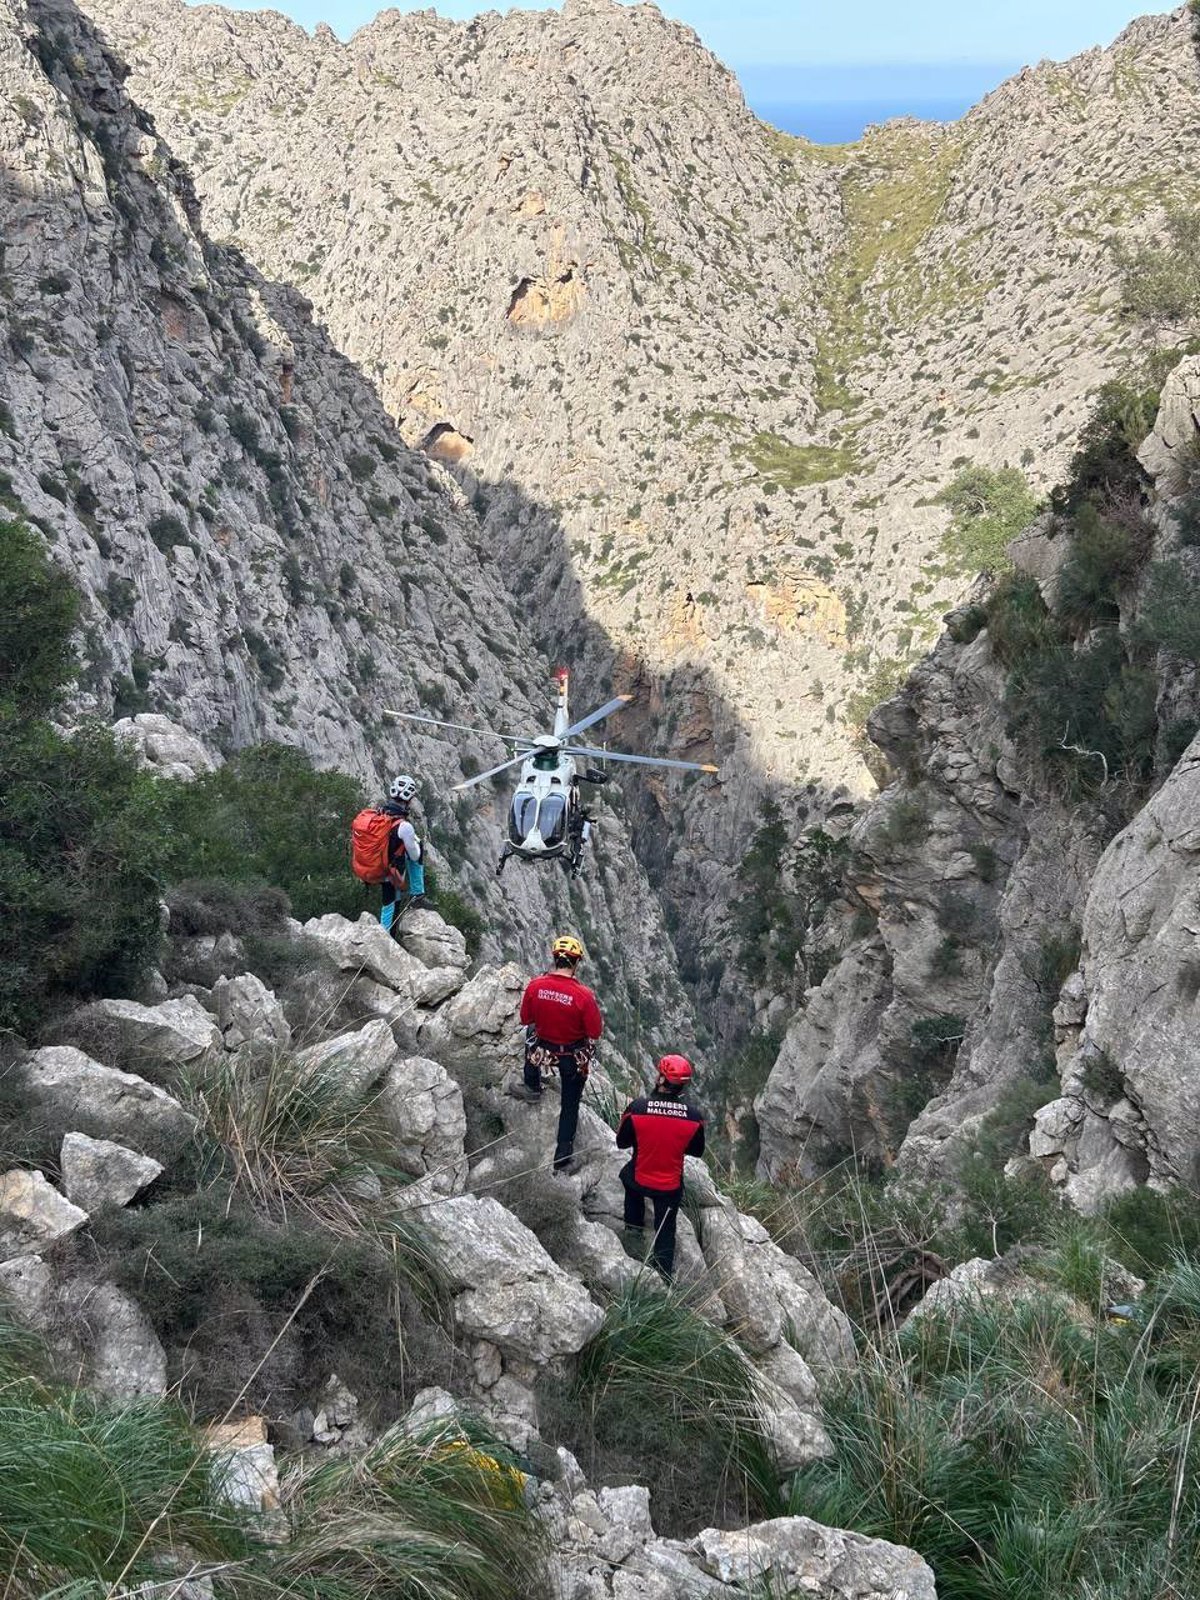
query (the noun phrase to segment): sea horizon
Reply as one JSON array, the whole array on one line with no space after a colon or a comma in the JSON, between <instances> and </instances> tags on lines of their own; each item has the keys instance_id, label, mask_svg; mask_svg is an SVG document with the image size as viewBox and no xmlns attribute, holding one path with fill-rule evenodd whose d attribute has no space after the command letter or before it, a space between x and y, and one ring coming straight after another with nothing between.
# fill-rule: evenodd
<instances>
[{"instance_id":1,"label":"sea horizon","mask_svg":"<svg viewBox=\"0 0 1200 1600\"><path fill-rule=\"evenodd\" d=\"M787 133L821 144L838 144L858 141L868 126L900 117L915 117L925 121L951 122L959 120L977 101L973 95L957 95L927 100L914 100L901 96L855 100L802 100L789 102L749 100L750 108L759 119Z\"/></svg>"}]
</instances>

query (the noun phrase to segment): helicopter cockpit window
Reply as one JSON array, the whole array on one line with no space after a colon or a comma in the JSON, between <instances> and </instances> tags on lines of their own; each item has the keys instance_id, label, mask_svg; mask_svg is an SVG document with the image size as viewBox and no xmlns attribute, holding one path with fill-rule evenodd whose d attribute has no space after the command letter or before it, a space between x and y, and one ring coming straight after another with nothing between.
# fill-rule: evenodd
<instances>
[{"instance_id":1,"label":"helicopter cockpit window","mask_svg":"<svg viewBox=\"0 0 1200 1600\"><path fill-rule=\"evenodd\" d=\"M567 812L566 800L560 795L550 795L542 800L538 815L538 826L543 840L548 846L560 843L565 835Z\"/></svg>"},{"instance_id":2,"label":"helicopter cockpit window","mask_svg":"<svg viewBox=\"0 0 1200 1600\"><path fill-rule=\"evenodd\" d=\"M512 843L522 844L534 824L537 812L537 799L534 795L518 793L513 798L509 821L509 836Z\"/></svg>"}]
</instances>

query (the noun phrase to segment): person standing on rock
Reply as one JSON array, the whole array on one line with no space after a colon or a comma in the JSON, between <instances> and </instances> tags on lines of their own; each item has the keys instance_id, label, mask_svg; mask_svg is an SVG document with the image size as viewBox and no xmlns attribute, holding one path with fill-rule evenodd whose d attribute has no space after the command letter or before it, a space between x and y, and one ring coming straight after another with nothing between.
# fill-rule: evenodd
<instances>
[{"instance_id":1,"label":"person standing on rock","mask_svg":"<svg viewBox=\"0 0 1200 1600\"><path fill-rule=\"evenodd\" d=\"M407 906L417 907L424 903L423 847L410 820L411 807L417 792L416 780L402 773L391 780L388 798L381 806L360 811L351 824L351 852L352 870L361 881L370 884L379 883L381 890L380 922L385 931L393 932L398 904L407 893Z\"/></svg>"},{"instance_id":2,"label":"person standing on rock","mask_svg":"<svg viewBox=\"0 0 1200 1600\"><path fill-rule=\"evenodd\" d=\"M595 1044L603 1032L603 1019L593 991L576 978L576 969L584 954L582 943L573 935L561 935L552 942L553 969L532 979L524 991L519 1019L527 1028L523 1083L511 1092L517 1097L533 1104L541 1100L543 1070L558 1070L561 1092L561 1102L553 1165L556 1172L565 1172L573 1157L580 1103L595 1051Z\"/></svg>"},{"instance_id":3,"label":"person standing on rock","mask_svg":"<svg viewBox=\"0 0 1200 1600\"><path fill-rule=\"evenodd\" d=\"M694 1073L690 1062L680 1054L662 1056L657 1066L657 1082L651 1095L634 1099L623 1113L616 1135L617 1148L632 1150L631 1158L620 1174L625 1190L624 1221L627 1237L635 1243L637 1255L643 1254L646 1201L651 1200L654 1213L653 1266L668 1283L673 1275L677 1217L683 1194L685 1156L702 1156L705 1145L705 1115L686 1095Z\"/></svg>"}]
</instances>

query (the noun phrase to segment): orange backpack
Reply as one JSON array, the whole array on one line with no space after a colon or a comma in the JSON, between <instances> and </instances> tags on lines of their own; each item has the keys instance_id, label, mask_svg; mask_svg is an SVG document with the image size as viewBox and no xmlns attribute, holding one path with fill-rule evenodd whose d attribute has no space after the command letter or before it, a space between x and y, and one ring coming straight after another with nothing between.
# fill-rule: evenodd
<instances>
[{"instance_id":1,"label":"orange backpack","mask_svg":"<svg viewBox=\"0 0 1200 1600\"><path fill-rule=\"evenodd\" d=\"M398 819L390 814L374 808L360 810L351 823L351 863L353 874L365 884L381 884L392 879L393 875L390 862L390 837Z\"/></svg>"}]
</instances>

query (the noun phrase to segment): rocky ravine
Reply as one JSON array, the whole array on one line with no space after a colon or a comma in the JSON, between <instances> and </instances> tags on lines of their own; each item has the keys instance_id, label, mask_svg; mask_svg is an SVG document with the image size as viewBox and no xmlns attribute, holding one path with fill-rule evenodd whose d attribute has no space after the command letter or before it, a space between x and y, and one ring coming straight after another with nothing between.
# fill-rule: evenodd
<instances>
[{"instance_id":1,"label":"rocky ravine","mask_svg":"<svg viewBox=\"0 0 1200 1600\"><path fill-rule=\"evenodd\" d=\"M835 1600L934 1600L933 1575L914 1552L793 1516L677 1541L656 1537L645 1487L591 1489L570 1452L541 1444L537 1386L569 1364L604 1322L603 1301L646 1270L620 1248L621 1163L610 1129L584 1105L578 1177L548 1177L554 1108L519 1105L501 1091L520 1071L519 970L484 966L470 973L462 938L430 911L410 914L398 946L370 919L318 918L293 933L342 977L342 1000L327 1032L304 1029L295 1003L323 980L315 968L293 988L286 1006L226 948L228 972L210 985L182 984L158 1005L99 1000L61 1021L54 1042L12 1061L7 1088L25 1097L42 1138L62 1136L52 1184L41 1171L17 1168L0 1177L0 1292L85 1382L117 1400L164 1394L169 1384L196 1382L195 1361L188 1347L163 1349L152 1324L158 1267L150 1260L135 1289L122 1289L108 1276L118 1265L89 1234L92 1222L138 1200L143 1229L188 1191L186 1156L197 1136L198 1085L211 1097L226 1074L258 1084L286 1050L301 1073L334 1068L341 1083L376 1098L388 1128L387 1166L408 1176L404 1187L364 1191L361 1177L345 1191L347 1205L397 1207L435 1252L455 1351L455 1393L427 1386L412 1401L408 1424L465 1409L482 1412L517 1449L554 1460L529 1486L558 1546L558 1592L575 1600L660 1600L747 1595L765 1580ZM705 1316L729 1331L758 1375L779 1468L788 1473L828 1452L818 1392L854 1354L848 1325L809 1273L716 1190L702 1163L692 1162L697 1225L680 1220L680 1268ZM244 1418L216 1431L217 1447L233 1452L238 1499L265 1512L278 1502L272 1439L287 1438L309 1453L359 1451L394 1418L360 1402L335 1373L306 1393L287 1358L278 1365L269 1394L280 1413ZM539 1238L494 1196L537 1171L564 1198L566 1220ZM483 1146L468 1136L468 1107L488 1111L496 1130ZM381 1367L388 1353L377 1347L366 1354ZM347 1006L358 1025L339 1032ZM199 1237L196 1253L221 1247ZM177 939L174 960L189 956Z\"/></svg>"},{"instance_id":2,"label":"rocky ravine","mask_svg":"<svg viewBox=\"0 0 1200 1600\"><path fill-rule=\"evenodd\" d=\"M561 11L483 15L469 24L387 10L344 45L325 27L311 36L281 16L164 0L93 0L88 8L131 66L134 88L195 174L207 225L274 277L302 284L340 347L371 377L407 439L452 464L477 494L515 586L536 599L542 637L574 638L582 611L672 693L659 732L704 749L710 737L747 772L722 816L688 819L704 849L722 853L769 780L864 781L839 708L870 658L903 656L930 639L955 584L931 570L946 513L931 500L965 460L1022 466L1043 486L1057 478L1095 386L1128 360L1133 336L1119 313L1113 243L1155 227L1165 204L1193 199L1200 146L1200 70L1185 11L1135 22L1111 48L1021 72L954 127L896 123L845 149L817 149L775 133L749 115L735 82L691 32L650 6L569 0Z\"/></svg>"},{"instance_id":3,"label":"rocky ravine","mask_svg":"<svg viewBox=\"0 0 1200 1600\"><path fill-rule=\"evenodd\" d=\"M537 731L550 708L549 667L506 587L487 534L446 469L405 446L373 390L314 325L300 293L271 283L204 235L189 180L122 87L123 73L73 6L51 2L0 8L0 172L6 221L0 317L9 355L0 384L0 453L5 508L36 521L86 596L82 709L120 716L168 711L214 753L261 739L280 739L376 784L385 772L408 766L420 774L434 847L485 916L491 953L541 960L547 932L561 921L584 929L621 1038L672 1046L691 1026L657 903L606 807L603 860L569 893L560 871L509 871L501 890L493 878L507 791L490 791L457 809L444 797L469 760L488 766L505 752L491 739L455 744L398 732L380 714L387 705Z\"/></svg>"},{"instance_id":4,"label":"rocky ravine","mask_svg":"<svg viewBox=\"0 0 1200 1600\"><path fill-rule=\"evenodd\" d=\"M1075 1206L1087 1212L1137 1183L1196 1186L1200 1125L1195 1027L1200 742L1160 769L1159 786L1118 832L1100 808L1069 803L1012 741L1004 675L985 628L965 642L955 626L897 696L874 712L870 730L898 776L853 827L851 883L859 913L842 912L843 953L792 1024L758 1107L766 1171L818 1171L852 1148L874 1160L893 1161L915 1180L954 1175L956 1163L1005 1089L1030 1077L1059 1084L1037 1115L1028 1150ZM1150 605L1154 561L1171 561L1175 587L1196 582L1196 551L1189 535L1200 419L1200 358L1188 357L1168 377L1155 429L1139 453L1149 480L1146 567L1119 590L1119 630L1133 633ZM1160 648L1151 671L1161 752L1166 729L1194 731L1200 709L1194 663ZM1052 606L1071 545L1067 533L1044 518L1010 547L1017 571L1032 576ZM945 1022L945 1050L929 1059L930 1028Z\"/></svg>"}]
</instances>

